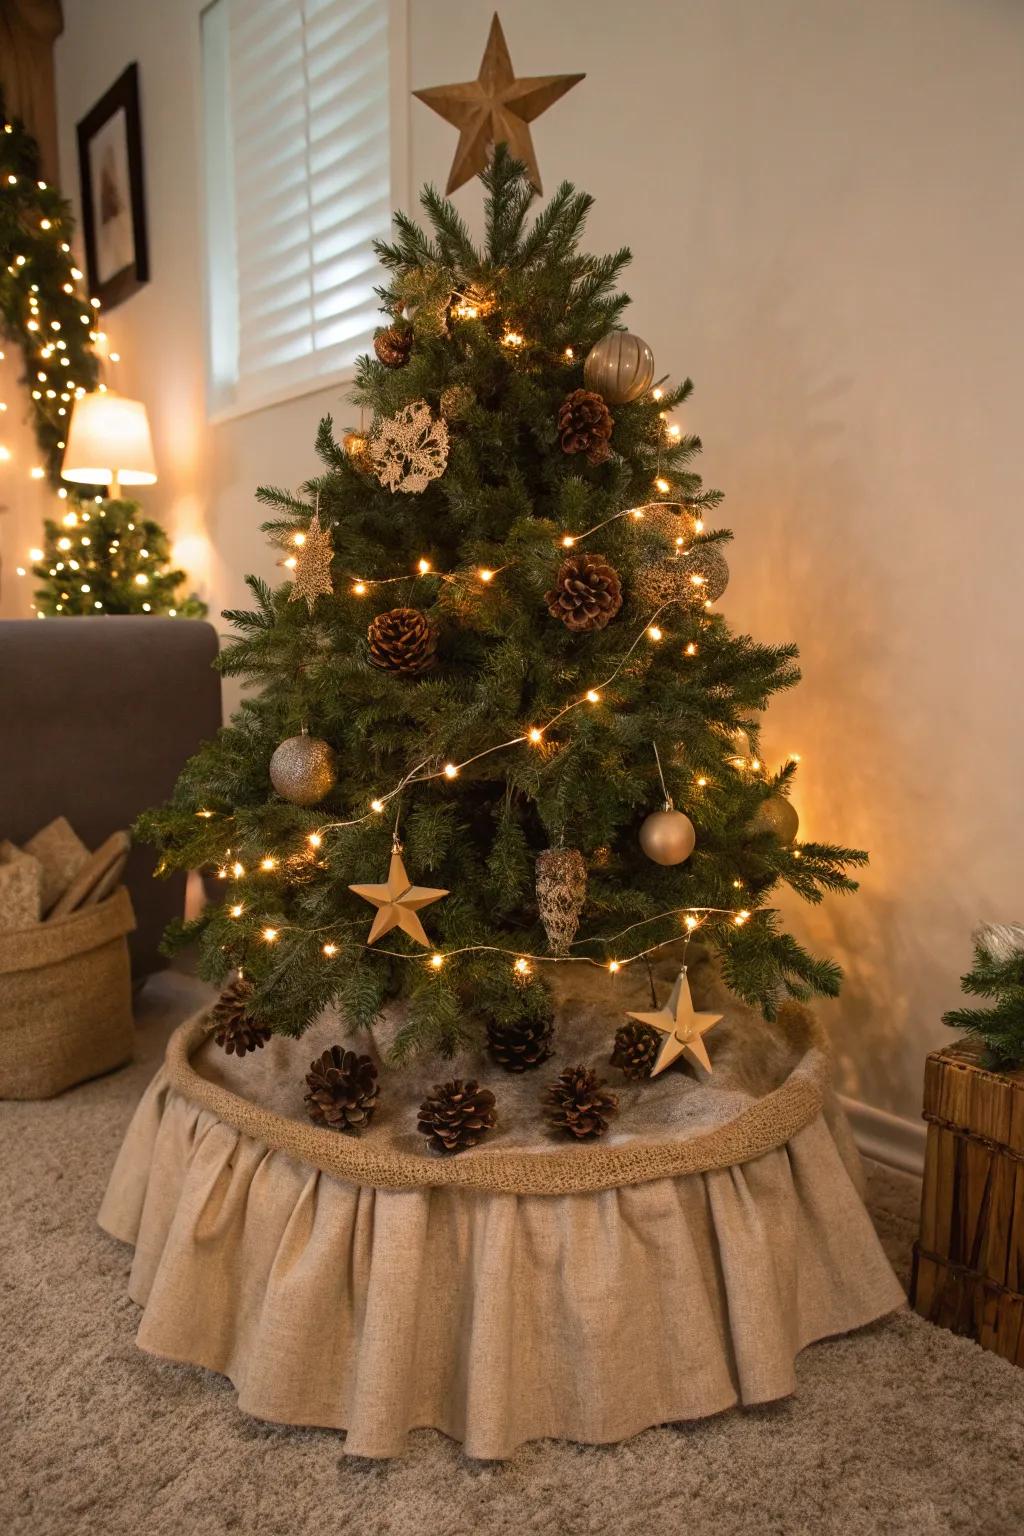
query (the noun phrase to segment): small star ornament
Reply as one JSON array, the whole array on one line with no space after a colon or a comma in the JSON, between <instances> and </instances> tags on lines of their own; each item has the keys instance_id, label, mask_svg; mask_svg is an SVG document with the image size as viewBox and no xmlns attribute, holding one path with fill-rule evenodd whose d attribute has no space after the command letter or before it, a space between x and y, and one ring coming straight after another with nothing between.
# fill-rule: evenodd
<instances>
[{"instance_id":1,"label":"small star ornament","mask_svg":"<svg viewBox=\"0 0 1024 1536\"><path fill-rule=\"evenodd\" d=\"M431 945L417 913L422 909L450 893L446 890L413 886L404 867L400 847L396 845L392 852L388 879L386 883L373 885L350 885L348 889L378 908L367 941L370 946L397 926L417 943L425 947Z\"/></svg>"},{"instance_id":2,"label":"small star ornament","mask_svg":"<svg viewBox=\"0 0 1024 1536\"><path fill-rule=\"evenodd\" d=\"M722 1015L695 1012L684 966L680 972L666 1006L655 1012L629 1012L628 1017L653 1028L664 1036L650 1074L652 1078L666 1069L680 1056L700 1065L709 1073L713 1070L702 1036L721 1020Z\"/></svg>"},{"instance_id":3,"label":"small star ornament","mask_svg":"<svg viewBox=\"0 0 1024 1536\"><path fill-rule=\"evenodd\" d=\"M495 12L477 80L414 91L414 95L460 131L459 140L446 189L447 196L486 169L492 146L503 141L516 159L525 163L531 184L539 195L542 187L529 124L585 77L583 73L516 79L499 17Z\"/></svg>"},{"instance_id":4,"label":"small star ornament","mask_svg":"<svg viewBox=\"0 0 1024 1536\"><path fill-rule=\"evenodd\" d=\"M289 601L306 600L310 614L318 596L332 594L331 564L333 553L330 531L321 527L318 512L314 512L298 554Z\"/></svg>"}]
</instances>

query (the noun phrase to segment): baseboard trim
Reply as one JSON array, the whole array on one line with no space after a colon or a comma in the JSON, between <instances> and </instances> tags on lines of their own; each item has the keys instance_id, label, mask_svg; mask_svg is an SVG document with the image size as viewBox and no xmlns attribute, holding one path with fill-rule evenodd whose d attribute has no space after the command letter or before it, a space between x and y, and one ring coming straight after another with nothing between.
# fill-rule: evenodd
<instances>
[{"instance_id":1,"label":"baseboard trim","mask_svg":"<svg viewBox=\"0 0 1024 1536\"><path fill-rule=\"evenodd\" d=\"M923 1124L905 1119L857 1100L840 1096L840 1100L849 1120L857 1146L863 1155L886 1166L921 1177L924 1167L926 1129Z\"/></svg>"}]
</instances>

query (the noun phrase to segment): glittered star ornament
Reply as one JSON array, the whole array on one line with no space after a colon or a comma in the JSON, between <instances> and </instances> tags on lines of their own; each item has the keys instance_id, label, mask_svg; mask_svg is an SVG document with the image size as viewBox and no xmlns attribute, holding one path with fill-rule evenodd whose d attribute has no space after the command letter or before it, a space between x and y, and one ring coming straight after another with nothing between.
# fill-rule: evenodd
<instances>
[{"instance_id":1,"label":"glittered star ornament","mask_svg":"<svg viewBox=\"0 0 1024 1536\"><path fill-rule=\"evenodd\" d=\"M311 614L318 595L330 595L333 590L331 571L333 552L330 530L321 527L318 513L314 513L297 556L289 602L305 598Z\"/></svg>"},{"instance_id":2,"label":"glittered star ornament","mask_svg":"<svg viewBox=\"0 0 1024 1536\"><path fill-rule=\"evenodd\" d=\"M367 941L369 945L397 927L422 946L430 948L430 943L418 915L419 910L449 894L448 890L417 887L411 884L402 859L400 849L396 847L392 852L388 879L386 883L373 885L350 885L349 889L378 908Z\"/></svg>"},{"instance_id":3,"label":"glittered star ornament","mask_svg":"<svg viewBox=\"0 0 1024 1536\"><path fill-rule=\"evenodd\" d=\"M529 124L586 76L582 73L516 79L500 20L495 12L477 80L414 91L414 95L459 130L460 135L446 190L448 195L485 169L494 144L504 142L514 157L525 164L531 184L539 195L542 188Z\"/></svg>"},{"instance_id":4,"label":"glittered star ornament","mask_svg":"<svg viewBox=\"0 0 1024 1536\"><path fill-rule=\"evenodd\" d=\"M702 1036L724 1017L710 1013L699 1013L695 1011L684 966L680 972L667 1003L664 1008L656 1012L629 1012L628 1017L653 1028L664 1036L650 1074L651 1078L662 1072L681 1056L701 1065L706 1071L711 1072L712 1067Z\"/></svg>"}]
</instances>

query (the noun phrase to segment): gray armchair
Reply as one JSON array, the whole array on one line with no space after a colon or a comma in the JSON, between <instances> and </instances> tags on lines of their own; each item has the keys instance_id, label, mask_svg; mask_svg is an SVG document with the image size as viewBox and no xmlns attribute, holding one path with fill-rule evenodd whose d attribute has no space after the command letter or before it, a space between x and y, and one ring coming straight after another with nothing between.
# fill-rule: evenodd
<instances>
[{"instance_id":1,"label":"gray armchair","mask_svg":"<svg viewBox=\"0 0 1024 1536\"><path fill-rule=\"evenodd\" d=\"M221 679L211 666L218 650L216 631L206 622L138 616L0 621L0 837L21 843L57 815L64 815L87 845L95 847L114 830L130 827L138 812L168 797L183 762L221 725ZM164 926L183 911L185 878L154 880L154 850L137 846L131 853L125 877L139 925L132 939L133 972L140 977L161 964L157 949Z\"/></svg>"}]
</instances>

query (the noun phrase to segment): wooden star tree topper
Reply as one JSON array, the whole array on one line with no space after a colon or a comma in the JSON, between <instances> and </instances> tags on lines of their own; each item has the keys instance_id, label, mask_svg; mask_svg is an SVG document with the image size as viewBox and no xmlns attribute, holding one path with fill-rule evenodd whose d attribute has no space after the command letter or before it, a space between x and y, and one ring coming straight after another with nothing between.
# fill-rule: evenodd
<instances>
[{"instance_id":1,"label":"wooden star tree topper","mask_svg":"<svg viewBox=\"0 0 1024 1536\"><path fill-rule=\"evenodd\" d=\"M585 77L583 73L516 79L499 17L495 12L477 80L413 91L414 95L459 130L459 139L446 189L447 196L485 169L494 145L503 141L515 158L525 163L531 184L539 195L542 187L529 124Z\"/></svg>"}]
</instances>

